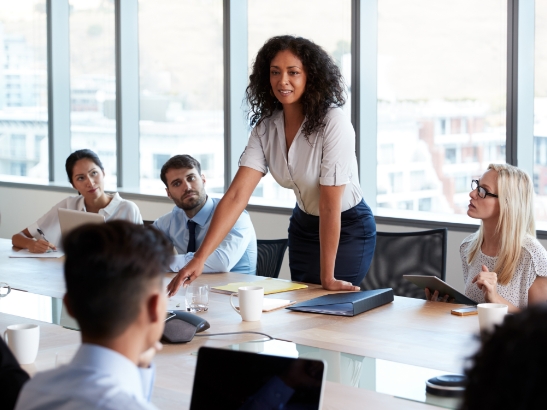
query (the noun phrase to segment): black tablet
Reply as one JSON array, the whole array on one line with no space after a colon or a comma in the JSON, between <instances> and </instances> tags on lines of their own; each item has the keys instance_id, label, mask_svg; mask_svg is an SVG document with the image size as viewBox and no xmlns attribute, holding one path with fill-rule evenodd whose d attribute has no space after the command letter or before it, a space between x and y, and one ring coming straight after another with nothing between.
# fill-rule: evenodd
<instances>
[{"instance_id":1,"label":"black tablet","mask_svg":"<svg viewBox=\"0 0 547 410\"><path fill-rule=\"evenodd\" d=\"M442 297L447 294L454 299L458 303L470 305L477 305L477 303L449 285L445 282L438 278L434 276L424 275L402 275L405 279L424 289L428 288L432 293L437 290Z\"/></svg>"}]
</instances>

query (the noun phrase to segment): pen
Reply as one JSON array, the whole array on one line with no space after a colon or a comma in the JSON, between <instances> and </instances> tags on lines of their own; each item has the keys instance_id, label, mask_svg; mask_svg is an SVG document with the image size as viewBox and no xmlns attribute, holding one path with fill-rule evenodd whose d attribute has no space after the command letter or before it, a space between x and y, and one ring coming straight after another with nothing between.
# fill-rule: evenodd
<instances>
[{"instance_id":1,"label":"pen","mask_svg":"<svg viewBox=\"0 0 547 410\"><path fill-rule=\"evenodd\" d=\"M45 241L49 243L49 242L45 236L45 235L41 229L39 228L37 228L38 233L42 236Z\"/></svg>"},{"instance_id":2,"label":"pen","mask_svg":"<svg viewBox=\"0 0 547 410\"><path fill-rule=\"evenodd\" d=\"M38 233L39 233L46 242L50 243L45 236L45 235L41 229L39 228L37 228ZM52 249L48 249L46 252L46 253L54 251Z\"/></svg>"}]
</instances>

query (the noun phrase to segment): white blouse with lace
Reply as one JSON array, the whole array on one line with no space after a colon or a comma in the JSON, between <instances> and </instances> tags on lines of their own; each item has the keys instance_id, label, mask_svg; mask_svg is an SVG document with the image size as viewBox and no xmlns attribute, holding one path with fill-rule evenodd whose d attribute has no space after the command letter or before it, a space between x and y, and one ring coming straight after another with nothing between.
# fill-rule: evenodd
<instances>
[{"instance_id":1,"label":"white blouse with lace","mask_svg":"<svg viewBox=\"0 0 547 410\"><path fill-rule=\"evenodd\" d=\"M497 284L497 290L498 294L518 308L525 308L528 304L528 292L537 276L547 276L547 252L537 239L527 234L525 239L517 268L510 282L506 285ZM480 273L484 264L490 271L494 270L497 258L485 255L480 250L470 265L467 260L467 251L475 234L473 234L464 239L460 247L460 251L465 287L464 294L478 303L485 303L484 294L472 280L476 275Z\"/></svg>"}]
</instances>

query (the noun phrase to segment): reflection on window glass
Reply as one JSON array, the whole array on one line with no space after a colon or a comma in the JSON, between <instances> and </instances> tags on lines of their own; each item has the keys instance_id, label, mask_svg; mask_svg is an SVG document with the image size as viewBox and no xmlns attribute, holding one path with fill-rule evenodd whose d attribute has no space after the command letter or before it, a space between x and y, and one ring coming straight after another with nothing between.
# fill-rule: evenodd
<instances>
[{"instance_id":1,"label":"reflection on window glass","mask_svg":"<svg viewBox=\"0 0 547 410\"><path fill-rule=\"evenodd\" d=\"M534 184L536 195L535 208L536 220L546 222L547 220L547 24L547 0L535 0L535 72L534 125Z\"/></svg>"},{"instance_id":2,"label":"reflection on window glass","mask_svg":"<svg viewBox=\"0 0 547 410\"><path fill-rule=\"evenodd\" d=\"M385 158L384 146L391 144L394 148L393 163L378 162L378 182L377 203L380 208L463 214L467 209L469 186L472 177L482 174L490 162L505 162L506 80L506 1L494 0L462 0L457 2L446 0L379 0L378 41L378 157ZM405 183L398 186L394 176L399 174Z\"/></svg>"},{"instance_id":3,"label":"reflection on window glass","mask_svg":"<svg viewBox=\"0 0 547 410\"><path fill-rule=\"evenodd\" d=\"M224 186L223 58L223 0L193 1L167 0L139 0L140 109L140 152L141 192L165 195L164 186L160 179L160 169L166 159L178 154L188 154L200 161L207 183L207 192L223 192Z\"/></svg>"},{"instance_id":4,"label":"reflection on window glass","mask_svg":"<svg viewBox=\"0 0 547 410\"><path fill-rule=\"evenodd\" d=\"M349 88L351 79L351 0L315 0L311 2L307 0L279 0L274 2L266 0L248 0L248 50L249 66L251 66L260 47L270 38L277 35L294 35L309 39L319 45L335 59ZM253 194L254 199L263 198L267 204L272 205L272 199L278 205L294 206L296 201L293 191L280 187L268 173L262 180ZM343 109L350 115L349 92L348 101Z\"/></svg>"},{"instance_id":5,"label":"reflection on window glass","mask_svg":"<svg viewBox=\"0 0 547 410\"><path fill-rule=\"evenodd\" d=\"M115 74L115 17L114 2L107 1L70 0L70 87L71 109L71 150L91 149L99 156L105 168L105 185L108 190L116 190L116 125L115 112L116 93Z\"/></svg>"},{"instance_id":6,"label":"reflection on window glass","mask_svg":"<svg viewBox=\"0 0 547 410\"><path fill-rule=\"evenodd\" d=\"M0 2L0 174L13 176L13 181L29 181L34 180L44 182L48 181L47 98L47 20L45 0L13 1Z\"/></svg>"}]
</instances>

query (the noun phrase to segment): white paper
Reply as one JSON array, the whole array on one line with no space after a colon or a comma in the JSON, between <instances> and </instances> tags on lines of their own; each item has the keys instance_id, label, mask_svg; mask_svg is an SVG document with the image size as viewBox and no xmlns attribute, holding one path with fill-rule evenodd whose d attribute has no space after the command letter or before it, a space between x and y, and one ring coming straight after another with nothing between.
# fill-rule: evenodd
<instances>
[{"instance_id":1,"label":"white paper","mask_svg":"<svg viewBox=\"0 0 547 410\"><path fill-rule=\"evenodd\" d=\"M295 301L288 300L282 299L264 298L263 301L263 309L261 309L265 312L277 309L283 307L288 306L295 303Z\"/></svg>"},{"instance_id":2,"label":"white paper","mask_svg":"<svg viewBox=\"0 0 547 410\"><path fill-rule=\"evenodd\" d=\"M12 252L9 256L9 258L58 258L64 256L64 253L60 251L55 251L43 253L32 253L27 249L23 249L19 251L13 251L12 249Z\"/></svg>"}]
</instances>

